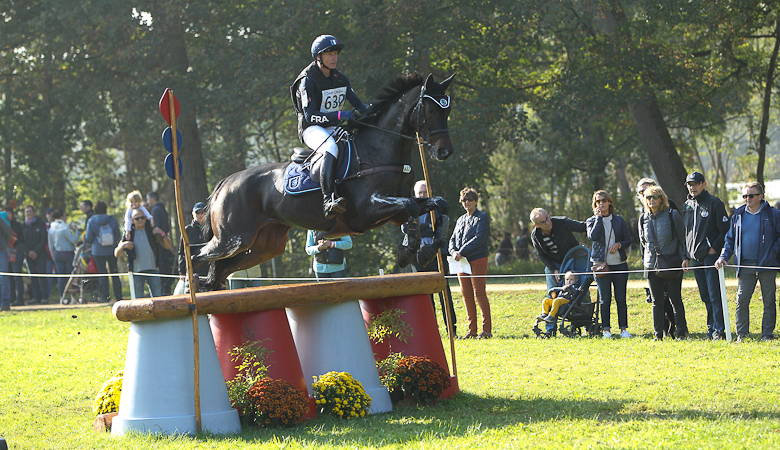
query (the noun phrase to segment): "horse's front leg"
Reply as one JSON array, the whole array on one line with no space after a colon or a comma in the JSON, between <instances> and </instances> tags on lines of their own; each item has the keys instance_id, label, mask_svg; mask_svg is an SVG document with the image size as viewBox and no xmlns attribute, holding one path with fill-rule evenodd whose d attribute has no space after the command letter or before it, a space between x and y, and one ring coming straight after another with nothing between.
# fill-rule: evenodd
<instances>
[{"instance_id":1,"label":"horse's front leg","mask_svg":"<svg viewBox=\"0 0 780 450\"><path fill-rule=\"evenodd\" d=\"M449 222L448 212L449 207L445 199L441 197L434 197L430 198L424 197L414 199L421 208L421 215L433 212L435 216L435 222L432 232L421 229L424 237L432 237L432 244L422 245L417 254L417 261L422 267L426 266L435 259L437 254L440 249L446 249L448 244L447 233Z\"/></svg>"},{"instance_id":2,"label":"horse's front leg","mask_svg":"<svg viewBox=\"0 0 780 450\"><path fill-rule=\"evenodd\" d=\"M372 205L379 209L381 213L387 217L393 217L393 223L403 223L401 229L405 236L403 242L398 248L396 258L396 262L399 267L405 267L412 263L419 248L421 239L420 237L419 218L421 211L420 207L415 199L402 197L393 197L385 196L375 193L371 197L371 201Z\"/></svg>"}]
</instances>

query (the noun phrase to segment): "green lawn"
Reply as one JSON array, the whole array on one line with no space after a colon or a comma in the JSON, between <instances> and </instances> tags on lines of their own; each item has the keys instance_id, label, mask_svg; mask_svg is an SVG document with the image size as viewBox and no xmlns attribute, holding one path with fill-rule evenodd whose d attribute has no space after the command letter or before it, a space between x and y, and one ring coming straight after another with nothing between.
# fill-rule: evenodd
<instances>
[{"instance_id":1,"label":"green lawn","mask_svg":"<svg viewBox=\"0 0 780 450\"><path fill-rule=\"evenodd\" d=\"M114 320L108 307L74 310L14 312L0 314L0 434L6 438L11 449L264 448L567 448L772 449L780 447L780 395L777 342L705 342L704 308L695 289L683 290L693 340L651 342L650 306L645 303L643 289L629 291L629 325L635 339L534 339L531 329L541 299L540 292L491 293L495 339L483 341L456 341L460 395L427 408L399 408L392 412L349 421L321 418L290 429L261 430L248 429L238 436L159 437L137 436L118 438L92 431L91 402L103 381L123 366L129 324ZM753 331L760 322L761 304L756 295L753 305ZM465 329L464 311L456 296L459 327Z\"/></svg>"}]
</instances>

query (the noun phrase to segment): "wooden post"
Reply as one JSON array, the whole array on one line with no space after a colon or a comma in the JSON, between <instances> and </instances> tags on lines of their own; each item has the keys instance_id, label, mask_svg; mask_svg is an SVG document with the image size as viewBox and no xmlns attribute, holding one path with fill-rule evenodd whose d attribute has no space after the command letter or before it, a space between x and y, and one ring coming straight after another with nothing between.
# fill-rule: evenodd
<instances>
[{"instance_id":1,"label":"wooden post","mask_svg":"<svg viewBox=\"0 0 780 450\"><path fill-rule=\"evenodd\" d=\"M455 355L453 325L451 316L452 300L450 296L450 291L445 287L442 292L445 299L445 316L447 320L447 328L450 344L452 368L452 375L457 377L456 359ZM422 141L418 133L416 133L417 141L420 154L424 177L426 183L427 197L432 197L432 192L424 149ZM445 275L444 264L440 250L438 248L436 253L439 271L442 275ZM431 225L434 232L436 223L435 213L433 210L429 212L431 219Z\"/></svg>"},{"instance_id":2,"label":"wooden post","mask_svg":"<svg viewBox=\"0 0 780 450\"><path fill-rule=\"evenodd\" d=\"M189 240L185 228L186 223L184 219L181 190L176 122L175 97L171 89L168 97L171 120L172 150L174 173L174 179L176 206L180 232L185 255L190 294L190 308L192 320L193 332L194 366L194 403L197 434L202 432L202 427L200 397L200 359L198 317L195 291L197 286L194 282L193 271L190 252Z\"/></svg>"},{"instance_id":3,"label":"wooden post","mask_svg":"<svg viewBox=\"0 0 780 450\"><path fill-rule=\"evenodd\" d=\"M198 314L242 313L272 309L279 309L309 305L342 302L347 300L398 297L411 295L436 293L444 289L446 281L440 272L423 272L411 274L393 274L380 276L349 278L348 279L288 285L275 285L250 288L198 293ZM118 320L127 322L160 320L184 317L190 314L190 304L186 295L118 301L114 304L113 313Z\"/></svg>"}]
</instances>

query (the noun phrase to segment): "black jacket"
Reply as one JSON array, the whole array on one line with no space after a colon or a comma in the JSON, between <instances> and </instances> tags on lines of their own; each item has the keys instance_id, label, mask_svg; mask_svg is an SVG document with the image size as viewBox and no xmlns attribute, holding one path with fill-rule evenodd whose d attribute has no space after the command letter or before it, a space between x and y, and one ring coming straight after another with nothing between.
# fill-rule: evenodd
<instances>
[{"instance_id":1,"label":"black jacket","mask_svg":"<svg viewBox=\"0 0 780 450\"><path fill-rule=\"evenodd\" d=\"M146 232L148 241L152 249L155 260L155 264L159 270L159 255L161 250L164 251L165 249L162 245L158 243L153 232L153 228L148 224L142 229ZM136 254L135 249L125 250L128 260L128 266L130 271L133 271L133 265ZM132 241L137 230L134 226L127 235L127 240Z\"/></svg>"},{"instance_id":2,"label":"black jacket","mask_svg":"<svg viewBox=\"0 0 780 450\"><path fill-rule=\"evenodd\" d=\"M48 234L45 222L35 217L32 223L28 224L21 222L21 235L17 236L19 240L16 247L19 254L26 258L27 254L30 250L35 251L39 257L43 257L44 259L48 259L48 253L46 249L48 242Z\"/></svg>"},{"instance_id":3,"label":"black jacket","mask_svg":"<svg viewBox=\"0 0 780 450\"><path fill-rule=\"evenodd\" d=\"M717 256L722 250L729 227L729 219L724 205L721 200L705 191L694 198L689 196L683 207L683 214L686 236L686 248L689 258L701 261L707 256L710 248L714 249Z\"/></svg>"},{"instance_id":4,"label":"black jacket","mask_svg":"<svg viewBox=\"0 0 780 450\"><path fill-rule=\"evenodd\" d=\"M199 253L201 248L208 242L203 238L202 233L203 228L197 221L193 220L191 224L186 226L185 228L190 246L190 253L191 255ZM181 239L178 251L178 259L179 275L184 276L187 274L186 261L184 247L184 239ZM195 271L197 276L204 277L208 275L209 268L209 264L203 262Z\"/></svg>"},{"instance_id":5,"label":"black jacket","mask_svg":"<svg viewBox=\"0 0 780 450\"><path fill-rule=\"evenodd\" d=\"M170 233L170 222L169 215L167 211L163 202L159 201L151 208L150 214L152 215L154 222L154 226L159 228L166 234Z\"/></svg>"},{"instance_id":6,"label":"black jacket","mask_svg":"<svg viewBox=\"0 0 780 450\"><path fill-rule=\"evenodd\" d=\"M552 223L551 238L557 247L557 254L549 253L542 240L545 236L540 228L535 227L531 235L532 244L538 255L540 260L552 271L557 270L567 252L572 248L579 245L579 242L572 232L586 232L587 228L586 223L574 220L564 217L550 217Z\"/></svg>"}]
</instances>

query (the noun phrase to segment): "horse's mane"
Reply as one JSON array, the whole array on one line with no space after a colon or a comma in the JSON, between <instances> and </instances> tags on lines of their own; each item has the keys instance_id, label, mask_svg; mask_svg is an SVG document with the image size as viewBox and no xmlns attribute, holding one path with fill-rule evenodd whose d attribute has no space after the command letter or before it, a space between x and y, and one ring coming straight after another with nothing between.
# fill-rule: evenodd
<instances>
[{"instance_id":1,"label":"horse's mane","mask_svg":"<svg viewBox=\"0 0 780 450\"><path fill-rule=\"evenodd\" d=\"M425 81L421 74L415 71L409 74L399 76L389 82L382 89L381 93L377 95L371 106L365 114L368 117L362 122L372 122L376 120L376 115L386 110L400 97L414 87L422 85ZM356 123L357 127L359 128L359 123Z\"/></svg>"}]
</instances>

